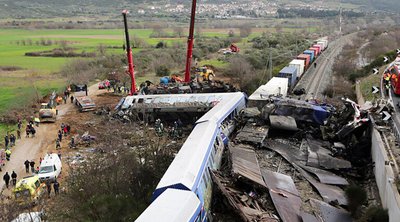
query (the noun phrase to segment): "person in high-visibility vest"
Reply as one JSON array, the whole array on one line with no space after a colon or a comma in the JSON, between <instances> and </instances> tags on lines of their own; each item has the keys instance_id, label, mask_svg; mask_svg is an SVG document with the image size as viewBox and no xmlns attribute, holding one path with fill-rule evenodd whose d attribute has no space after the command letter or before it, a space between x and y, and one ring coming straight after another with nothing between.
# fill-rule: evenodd
<instances>
[{"instance_id":1,"label":"person in high-visibility vest","mask_svg":"<svg viewBox=\"0 0 400 222\"><path fill-rule=\"evenodd\" d=\"M11 150L10 149L6 149L5 152L6 156L6 160L9 161L11 156Z\"/></svg>"}]
</instances>

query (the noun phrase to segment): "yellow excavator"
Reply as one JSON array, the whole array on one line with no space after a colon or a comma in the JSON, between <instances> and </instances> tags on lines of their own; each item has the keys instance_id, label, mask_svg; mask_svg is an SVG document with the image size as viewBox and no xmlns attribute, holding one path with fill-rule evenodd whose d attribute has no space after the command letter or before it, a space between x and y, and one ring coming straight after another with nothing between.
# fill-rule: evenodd
<instances>
[{"instance_id":1,"label":"yellow excavator","mask_svg":"<svg viewBox=\"0 0 400 222\"><path fill-rule=\"evenodd\" d=\"M53 90L53 92L48 103L41 103L41 106L39 112L39 118L40 122L54 122L56 121L56 117L58 113L58 111L56 108L57 103L56 102L55 100L57 96L55 92Z\"/></svg>"},{"instance_id":2,"label":"yellow excavator","mask_svg":"<svg viewBox=\"0 0 400 222\"><path fill-rule=\"evenodd\" d=\"M197 76L201 77L203 81L212 81L214 79L215 75L213 70L208 68L207 66L203 66L203 67L196 68L196 76Z\"/></svg>"}]
</instances>

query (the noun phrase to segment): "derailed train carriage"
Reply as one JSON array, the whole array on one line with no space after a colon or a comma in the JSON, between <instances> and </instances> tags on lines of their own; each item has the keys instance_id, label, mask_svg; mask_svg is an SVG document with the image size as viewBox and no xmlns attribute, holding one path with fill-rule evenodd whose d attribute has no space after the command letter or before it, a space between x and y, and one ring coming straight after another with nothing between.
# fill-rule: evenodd
<instances>
[{"instance_id":1,"label":"derailed train carriage","mask_svg":"<svg viewBox=\"0 0 400 222\"><path fill-rule=\"evenodd\" d=\"M245 95L242 93L233 93L229 98L222 100L197 121L194 128L171 164L157 186L152 197L153 202L139 217L136 221L140 222L145 221L208 221L211 204L212 194L212 184L210 170L214 170L220 167L223 152L229 136L235 124L234 118L246 105ZM174 210L163 216L164 209L171 209L174 208ZM182 199L188 200L187 204L179 204ZM185 218L180 217L179 215L185 215ZM197 210L199 205L201 210ZM171 192L175 193L172 196Z\"/></svg>"}]
</instances>

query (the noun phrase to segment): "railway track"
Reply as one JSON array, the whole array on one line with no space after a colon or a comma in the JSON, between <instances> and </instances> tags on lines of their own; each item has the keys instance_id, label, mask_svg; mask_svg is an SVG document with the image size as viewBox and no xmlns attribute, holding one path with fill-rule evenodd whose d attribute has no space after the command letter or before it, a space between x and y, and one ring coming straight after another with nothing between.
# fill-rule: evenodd
<instances>
[{"instance_id":1,"label":"railway track","mask_svg":"<svg viewBox=\"0 0 400 222\"><path fill-rule=\"evenodd\" d=\"M332 70L331 70L334 60L338 55L342 49L342 48L349 40L349 36L344 36L336 40L331 43L329 48L323 53L319 57L316 62L317 66L316 68L310 67L298 84L297 83L296 89L304 88L306 90L306 94L302 95L300 98L304 100L309 99L322 99L323 97L322 92L328 84L332 82Z\"/></svg>"}]
</instances>

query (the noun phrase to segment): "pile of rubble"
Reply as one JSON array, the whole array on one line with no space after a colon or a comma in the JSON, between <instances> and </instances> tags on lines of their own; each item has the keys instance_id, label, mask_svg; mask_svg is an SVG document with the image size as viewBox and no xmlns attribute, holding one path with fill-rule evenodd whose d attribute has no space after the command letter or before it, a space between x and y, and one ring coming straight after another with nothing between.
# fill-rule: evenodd
<instances>
[{"instance_id":1,"label":"pile of rubble","mask_svg":"<svg viewBox=\"0 0 400 222\"><path fill-rule=\"evenodd\" d=\"M352 217L347 210L348 200L344 191L349 184L359 181L369 181L371 165L370 154L370 124L367 111L363 111L357 104L348 99L343 100L343 107L337 109L327 104L319 104L312 102L287 99L272 99L269 103L256 107L248 108L243 112L240 120L242 128L238 130L234 139L229 143L227 159L229 167L223 170L213 172L213 179L216 185L231 206L244 221L285 221L289 222L314 221L352 221ZM370 203L376 202L374 193L368 192Z\"/></svg>"}]
</instances>

